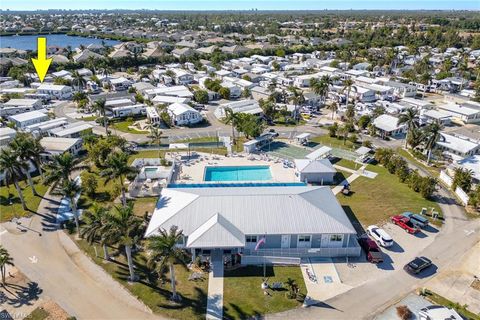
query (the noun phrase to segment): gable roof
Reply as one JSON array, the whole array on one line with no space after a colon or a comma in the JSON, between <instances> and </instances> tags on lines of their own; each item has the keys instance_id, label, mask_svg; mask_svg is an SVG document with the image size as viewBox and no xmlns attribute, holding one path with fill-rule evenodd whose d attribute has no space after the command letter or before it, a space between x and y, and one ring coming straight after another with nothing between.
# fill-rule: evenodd
<instances>
[{"instance_id":1,"label":"gable roof","mask_svg":"<svg viewBox=\"0 0 480 320\"><path fill-rule=\"evenodd\" d=\"M306 159L296 159L294 160L297 170L302 173L335 173L336 171L332 164L331 163L328 159L312 160Z\"/></svg>"},{"instance_id":2,"label":"gable roof","mask_svg":"<svg viewBox=\"0 0 480 320\"><path fill-rule=\"evenodd\" d=\"M218 247L218 243L222 243L226 247L240 247L244 245L245 235L221 214L217 213L189 235L186 246L190 248L199 248Z\"/></svg>"},{"instance_id":3,"label":"gable roof","mask_svg":"<svg viewBox=\"0 0 480 320\"><path fill-rule=\"evenodd\" d=\"M182 229L186 236L194 235L198 238L205 233L209 226L213 227L213 222L206 224L215 212L221 215L229 222L216 218L221 225L218 229L227 228L234 237L238 237L238 233L231 228L230 223L244 234L309 234L332 233L356 233L348 218L329 187L294 186L296 187L243 187L167 188L163 190L146 232L147 237L157 234L158 227L167 229L174 225ZM218 242L216 246L222 246L222 242Z\"/></svg>"}]
</instances>

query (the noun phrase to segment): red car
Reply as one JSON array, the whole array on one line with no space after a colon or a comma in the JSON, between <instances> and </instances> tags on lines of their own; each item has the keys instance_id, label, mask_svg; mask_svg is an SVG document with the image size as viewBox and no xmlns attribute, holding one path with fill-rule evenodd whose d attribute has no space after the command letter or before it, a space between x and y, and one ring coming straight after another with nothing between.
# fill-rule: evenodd
<instances>
[{"instance_id":1,"label":"red car","mask_svg":"<svg viewBox=\"0 0 480 320\"><path fill-rule=\"evenodd\" d=\"M377 243L367 236L363 236L363 237L358 238L358 241L363 250L365 251L366 255L368 261L372 263L379 263L383 262L383 256L382 252L378 246Z\"/></svg>"},{"instance_id":2,"label":"red car","mask_svg":"<svg viewBox=\"0 0 480 320\"><path fill-rule=\"evenodd\" d=\"M396 215L391 218L392 223L393 223L399 226L407 232L411 234L413 234L417 232L419 230L417 226L416 226L411 222L409 218L401 215Z\"/></svg>"}]
</instances>

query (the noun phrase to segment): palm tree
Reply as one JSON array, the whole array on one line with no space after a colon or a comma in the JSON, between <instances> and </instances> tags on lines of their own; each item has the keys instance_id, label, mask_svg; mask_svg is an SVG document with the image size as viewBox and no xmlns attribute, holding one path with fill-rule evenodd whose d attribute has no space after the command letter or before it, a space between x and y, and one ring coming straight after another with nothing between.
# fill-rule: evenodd
<instances>
[{"instance_id":1,"label":"palm tree","mask_svg":"<svg viewBox=\"0 0 480 320\"><path fill-rule=\"evenodd\" d=\"M352 89L356 92L357 92L357 88L354 85L354 81L351 79L346 79L344 82L344 86L343 91L347 90L347 95L346 99L345 106L347 106L350 98L350 93Z\"/></svg>"},{"instance_id":2,"label":"palm tree","mask_svg":"<svg viewBox=\"0 0 480 320\"><path fill-rule=\"evenodd\" d=\"M430 163L432 150L435 148L437 141L439 141L441 135L440 133L442 129L442 127L438 121L432 123L425 128L426 140L425 144L428 151L427 160L427 164L429 164Z\"/></svg>"},{"instance_id":3,"label":"palm tree","mask_svg":"<svg viewBox=\"0 0 480 320\"><path fill-rule=\"evenodd\" d=\"M77 232L77 236L78 238L80 234L79 219L77 209L77 200L76 198L80 191L80 187L77 181L68 180L64 180L63 183L62 187L60 190L60 194L64 197L68 199L70 203L70 208L71 208L75 223Z\"/></svg>"},{"instance_id":4,"label":"palm tree","mask_svg":"<svg viewBox=\"0 0 480 320\"><path fill-rule=\"evenodd\" d=\"M338 110L339 107L337 102L335 101L333 101L328 107L329 110L331 110L332 116L332 120L333 120L335 115Z\"/></svg>"},{"instance_id":5,"label":"palm tree","mask_svg":"<svg viewBox=\"0 0 480 320\"><path fill-rule=\"evenodd\" d=\"M77 84L77 90L81 92L86 84L86 80L77 72L79 71L74 71L72 75L73 80L74 81L72 82Z\"/></svg>"},{"instance_id":6,"label":"palm tree","mask_svg":"<svg viewBox=\"0 0 480 320\"><path fill-rule=\"evenodd\" d=\"M430 84L431 78L431 74L428 72L424 72L420 77L420 83L424 85L425 87L423 91L422 92L422 97L423 99L425 95L426 87Z\"/></svg>"},{"instance_id":7,"label":"palm tree","mask_svg":"<svg viewBox=\"0 0 480 320\"><path fill-rule=\"evenodd\" d=\"M56 187L57 185L62 184L66 181L71 181L70 175L73 171L84 169L88 167L80 164L81 160L73 156L68 152L58 155L53 156L52 160L45 165L46 172L44 182L45 185L52 184L53 187Z\"/></svg>"},{"instance_id":8,"label":"palm tree","mask_svg":"<svg viewBox=\"0 0 480 320\"><path fill-rule=\"evenodd\" d=\"M99 112L103 119L103 122L105 129L107 137L109 135L108 126L108 120L106 116L106 103L105 99L100 99L96 101L95 101L93 105L93 110L97 112Z\"/></svg>"},{"instance_id":9,"label":"palm tree","mask_svg":"<svg viewBox=\"0 0 480 320\"><path fill-rule=\"evenodd\" d=\"M311 79L316 81L313 81L313 86L311 85L313 92L321 97L322 97L322 101L324 102L329 91L329 85L325 80L324 82L323 77L320 81L313 79Z\"/></svg>"},{"instance_id":10,"label":"palm tree","mask_svg":"<svg viewBox=\"0 0 480 320\"><path fill-rule=\"evenodd\" d=\"M99 239L104 251L104 259L108 261L110 258L108 251L108 238L106 237L107 233L108 211L105 207L101 205L96 202L94 202L91 207L87 210L83 212L82 220L85 224L81 230L81 236L85 238L89 244L93 244L97 240Z\"/></svg>"},{"instance_id":11,"label":"palm tree","mask_svg":"<svg viewBox=\"0 0 480 320\"><path fill-rule=\"evenodd\" d=\"M292 94L289 99L294 105L295 106L294 113L294 118L298 123L298 106L304 103L305 102L305 98L302 91L294 87L290 87L289 90Z\"/></svg>"},{"instance_id":12,"label":"palm tree","mask_svg":"<svg viewBox=\"0 0 480 320\"><path fill-rule=\"evenodd\" d=\"M150 133L149 137L152 143L157 143L159 149L158 152L158 157L161 158L160 146L161 144L162 134L163 134L161 130L160 130L156 127L152 125L150 125Z\"/></svg>"},{"instance_id":13,"label":"palm tree","mask_svg":"<svg viewBox=\"0 0 480 320\"><path fill-rule=\"evenodd\" d=\"M228 107L224 109L225 117L225 123L231 125L232 133L232 142L234 146L235 144L235 127L238 120L238 114L234 113L234 111L230 108Z\"/></svg>"},{"instance_id":14,"label":"palm tree","mask_svg":"<svg viewBox=\"0 0 480 320\"><path fill-rule=\"evenodd\" d=\"M418 119L418 112L416 109L410 108L400 114L398 121L398 125L406 124L407 128L407 136L405 140L405 146L403 147L407 148L408 140L408 136L413 128L418 128L419 124Z\"/></svg>"},{"instance_id":15,"label":"palm tree","mask_svg":"<svg viewBox=\"0 0 480 320\"><path fill-rule=\"evenodd\" d=\"M39 196L34 186L32 178L30 172L30 160L35 156L33 146L35 139L30 134L24 133L18 133L16 137L11 141L10 146L13 151L19 158L19 160L25 163L27 169L22 172L27 176L27 180L34 196Z\"/></svg>"},{"instance_id":16,"label":"palm tree","mask_svg":"<svg viewBox=\"0 0 480 320\"><path fill-rule=\"evenodd\" d=\"M2 283L4 287L6 283L6 266L8 265L12 266L14 265L13 260L8 251L1 245L0 246L0 268L2 279Z\"/></svg>"},{"instance_id":17,"label":"palm tree","mask_svg":"<svg viewBox=\"0 0 480 320\"><path fill-rule=\"evenodd\" d=\"M113 242L118 243L124 246L130 274L129 281L136 281L136 275L135 275L132 257L132 247L138 239L142 232L141 227L142 223L142 219L134 215L133 210L133 206L131 205L119 207L115 206L113 210L108 211L107 218L107 224L105 228L106 232L105 236Z\"/></svg>"},{"instance_id":18,"label":"palm tree","mask_svg":"<svg viewBox=\"0 0 480 320\"><path fill-rule=\"evenodd\" d=\"M127 205L126 200L126 192L124 182L125 177L130 174L136 173L136 169L128 165L128 154L121 151L118 151L113 153L107 158L106 162L107 168L101 172L101 176L105 177L105 184L113 180L118 179L121 190L122 196L122 204L124 207Z\"/></svg>"},{"instance_id":19,"label":"palm tree","mask_svg":"<svg viewBox=\"0 0 480 320\"><path fill-rule=\"evenodd\" d=\"M159 235L150 237L147 244L147 247L151 252L148 263L151 266L155 266L158 273L162 274L168 264L171 279L172 295L172 300L178 300L176 289L174 264L179 264L186 267L186 256L185 251L178 247L177 244L183 240L183 234L182 230L178 230L178 226L172 226L169 231L162 229L158 229Z\"/></svg>"},{"instance_id":20,"label":"palm tree","mask_svg":"<svg viewBox=\"0 0 480 320\"><path fill-rule=\"evenodd\" d=\"M24 210L27 210L27 208L23 195L22 191L19 185L18 180L22 175L22 171L23 172L28 170L28 165L25 163L20 161L16 153L8 148L0 150L0 172L4 172L5 176L5 182L13 181L16 189Z\"/></svg>"}]
</instances>

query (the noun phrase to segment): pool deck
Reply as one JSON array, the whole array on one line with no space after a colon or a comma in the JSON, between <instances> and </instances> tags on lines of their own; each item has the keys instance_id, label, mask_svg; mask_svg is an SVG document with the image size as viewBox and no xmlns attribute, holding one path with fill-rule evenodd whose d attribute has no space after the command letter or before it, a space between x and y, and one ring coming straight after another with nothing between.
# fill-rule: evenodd
<instances>
[{"instance_id":1,"label":"pool deck","mask_svg":"<svg viewBox=\"0 0 480 320\"><path fill-rule=\"evenodd\" d=\"M255 155L255 160L248 160L252 157L246 155L240 154L234 157L228 157L216 155L212 155L198 152L199 158L192 160L187 163L182 163L181 167L181 171L177 178L173 183L198 183L205 182L204 177L205 167L210 166L257 166L266 165L270 167L272 178L271 180L262 180L262 182L299 182L298 178L296 177L294 168L284 168L282 161L277 163L272 160L268 161L259 155ZM207 183L215 183L214 181L210 181ZM227 181L223 181L224 184Z\"/></svg>"}]
</instances>

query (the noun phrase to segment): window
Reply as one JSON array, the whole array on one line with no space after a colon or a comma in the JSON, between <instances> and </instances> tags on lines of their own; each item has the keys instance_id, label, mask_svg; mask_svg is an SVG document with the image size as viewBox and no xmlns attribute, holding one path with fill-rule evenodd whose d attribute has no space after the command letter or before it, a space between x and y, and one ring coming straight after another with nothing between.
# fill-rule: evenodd
<instances>
[{"instance_id":1,"label":"window","mask_svg":"<svg viewBox=\"0 0 480 320\"><path fill-rule=\"evenodd\" d=\"M298 242L310 242L311 238L309 235L299 235L298 238Z\"/></svg>"},{"instance_id":2,"label":"window","mask_svg":"<svg viewBox=\"0 0 480 320\"><path fill-rule=\"evenodd\" d=\"M249 243L256 243L257 241L257 236L247 235L246 238L246 242Z\"/></svg>"},{"instance_id":3,"label":"window","mask_svg":"<svg viewBox=\"0 0 480 320\"><path fill-rule=\"evenodd\" d=\"M343 236L340 234L335 234L330 236L330 241L333 242L339 242L343 240Z\"/></svg>"}]
</instances>

